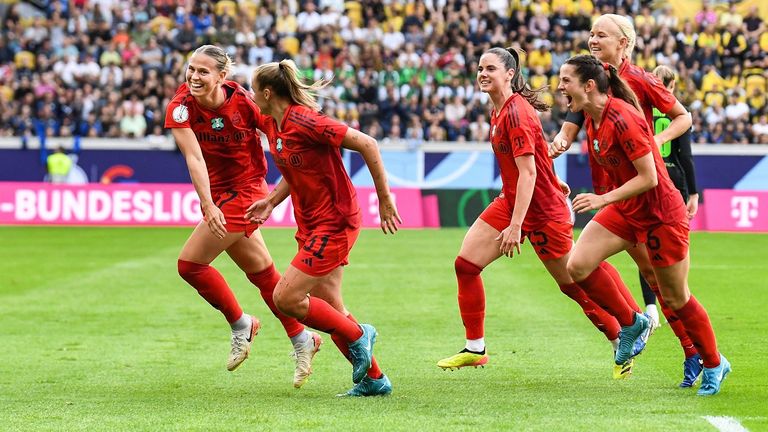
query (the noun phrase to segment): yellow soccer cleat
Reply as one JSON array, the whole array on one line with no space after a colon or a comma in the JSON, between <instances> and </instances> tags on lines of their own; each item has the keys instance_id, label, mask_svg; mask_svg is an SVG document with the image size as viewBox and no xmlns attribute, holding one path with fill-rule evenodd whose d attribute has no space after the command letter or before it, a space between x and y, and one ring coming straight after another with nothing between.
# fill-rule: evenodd
<instances>
[{"instance_id":1,"label":"yellow soccer cleat","mask_svg":"<svg viewBox=\"0 0 768 432\"><path fill-rule=\"evenodd\" d=\"M455 355L438 361L437 366L445 370L451 369L449 370L459 369L463 367L483 367L487 364L489 359L487 354L482 354L471 352L465 349Z\"/></svg>"},{"instance_id":2,"label":"yellow soccer cleat","mask_svg":"<svg viewBox=\"0 0 768 432\"><path fill-rule=\"evenodd\" d=\"M630 359L622 364L614 364L613 369L613 379L617 380L630 378L634 364L634 358L630 358Z\"/></svg>"}]
</instances>

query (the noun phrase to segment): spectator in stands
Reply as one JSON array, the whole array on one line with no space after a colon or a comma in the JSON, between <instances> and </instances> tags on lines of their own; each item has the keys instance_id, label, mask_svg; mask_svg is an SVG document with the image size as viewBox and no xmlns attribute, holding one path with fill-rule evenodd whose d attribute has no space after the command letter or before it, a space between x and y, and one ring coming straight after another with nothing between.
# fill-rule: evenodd
<instances>
[{"instance_id":1,"label":"spectator in stands","mask_svg":"<svg viewBox=\"0 0 768 432\"><path fill-rule=\"evenodd\" d=\"M766 30L765 24L759 13L759 9L757 5L751 5L747 14L743 19L743 27L745 36L750 40L752 44L758 41L760 37Z\"/></svg>"},{"instance_id":2,"label":"spectator in stands","mask_svg":"<svg viewBox=\"0 0 768 432\"><path fill-rule=\"evenodd\" d=\"M759 118L751 127L751 131L753 136L756 143L764 144L768 144L768 115L763 114L759 116Z\"/></svg>"}]
</instances>

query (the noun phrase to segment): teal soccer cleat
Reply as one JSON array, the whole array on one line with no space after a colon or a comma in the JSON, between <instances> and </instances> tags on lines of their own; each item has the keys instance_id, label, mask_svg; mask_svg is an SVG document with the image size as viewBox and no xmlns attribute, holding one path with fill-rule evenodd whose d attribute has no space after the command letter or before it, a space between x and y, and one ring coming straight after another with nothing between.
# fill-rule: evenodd
<instances>
[{"instance_id":1,"label":"teal soccer cleat","mask_svg":"<svg viewBox=\"0 0 768 432\"><path fill-rule=\"evenodd\" d=\"M373 347L375 343L377 335L376 329L372 326L368 324L361 324L360 326L364 334L355 341L349 344L349 351L350 357L353 367L352 379L355 384L359 383L366 375L367 370L371 367L373 354Z\"/></svg>"},{"instance_id":2,"label":"teal soccer cleat","mask_svg":"<svg viewBox=\"0 0 768 432\"><path fill-rule=\"evenodd\" d=\"M727 359L721 354L720 357L720 365L713 368L703 368L702 383L700 388L697 393L700 396L708 396L717 394L720 390L722 382L731 371L731 366Z\"/></svg>"},{"instance_id":3,"label":"teal soccer cleat","mask_svg":"<svg viewBox=\"0 0 768 432\"><path fill-rule=\"evenodd\" d=\"M642 353L646 346L649 338L653 331L653 318L646 313L642 314L649 320L649 325L647 329L641 333L640 337L635 340L633 347L631 357L634 357Z\"/></svg>"},{"instance_id":4,"label":"teal soccer cleat","mask_svg":"<svg viewBox=\"0 0 768 432\"><path fill-rule=\"evenodd\" d=\"M382 377L378 379L371 378L366 375L362 380L351 389L345 393L336 395L340 397L357 397L380 396L385 396L391 394L392 390L392 386L390 381L386 375L382 375Z\"/></svg>"},{"instance_id":5,"label":"teal soccer cleat","mask_svg":"<svg viewBox=\"0 0 768 432\"><path fill-rule=\"evenodd\" d=\"M620 332L619 339L619 345L616 352L615 361L617 365L623 364L633 357L634 346L637 340L640 339L649 327L650 323L648 319L645 315L635 312L635 318L633 324L629 326L623 326ZM639 354L638 351L635 355Z\"/></svg>"}]
</instances>

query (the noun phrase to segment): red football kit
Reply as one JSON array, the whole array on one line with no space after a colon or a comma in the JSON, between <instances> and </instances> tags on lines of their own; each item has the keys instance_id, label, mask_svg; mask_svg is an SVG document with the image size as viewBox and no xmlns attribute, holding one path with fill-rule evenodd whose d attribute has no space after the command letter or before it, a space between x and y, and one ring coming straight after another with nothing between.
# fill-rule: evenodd
<instances>
[{"instance_id":1,"label":"red football kit","mask_svg":"<svg viewBox=\"0 0 768 432\"><path fill-rule=\"evenodd\" d=\"M269 125L265 126L272 156L285 181L289 184L298 230L296 236L300 249L292 264L304 272L316 276L324 275L340 265L346 265L349 252L357 237L361 224L361 214L355 190L345 169L339 148L348 130L347 125L301 105L290 105L285 112L279 129L271 117L266 120Z\"/></svg>"},{"instance_id":2,"label":"red football kit","mask_svg":"<svg viewBox=\"0 0 768 432\"><path fill-rule=\"evenodd\" d=\"M248 236L257 228L256 224L247 222L243 218L248 206L255 201L266 196L268 191L264 177L267 169L266 160L256 128L261 129L262 118L259 109L241 86L234 81L225 81L222 86L225 96L225 101L221 106L214 110L200 106L192 95L186 83L180 85L166 110L165 128L190 128L194 133L200 146L207 167L212 197L215 203L223 212L227 222L226 227L229 232L245 231Z\"/></svg>"},{"instance_id":3,"label":"red football kit","mask_svg":"<svg viewBox=\"0 0 768 432\"><path fill-rule=\"evenodd\" d=\"M490 138L493 150L499 165L503 184L502 193L479 217L499 231L508 228L514 208L519 171L514 158L525 155L534 155L537 175L532 198L522 226L523 233L529 240L541 259L559 258L569 252L572 246L572 230L570 213L563 193L559 186L550 160L547 154L547 143L544 137L540 121L534 108L520 95L516 93L507 99L499 112L493 111L491 117L491 129Z\"/></svg>"},{"instance_id":4,"label":"red football kit","mask_svg":"<svg viewBox=\"0 0 768 432\"><path fill-rule=\"evenodd\" d=\"M650 73L626 60L624 60L618 70L618 74L629 86L634 92L643 111L647 124L653 128L653 107L666 114L673 108L677 101L675 97L654 74ZM593 186L596 193L601 194L607 192L611 189L606 183L611 183L608 179L602 176L596 176L595 173L600 170L599 166L589 163L593 173Z\"/></svg>"},{"instance_id":5,"label":"red football kit","mask_svg":"<svg viewBox=\"0 0 768 432\"><path fill-rule=\"evenodd\" d=\"M684 204L668 175L662 158L654 143L652 134L640 113L629 103L609 96L597 131L590 116L586 118L586 128L590 161L605 174L611 189L617 188L636 176L637 171L631 162L652 152L658 179L657 186L636 196L607 206L595 215L595 220L618 236L634 243L646 243L653 264L659 266L671 265L686 257L688 246L688 223Z\"/></svg>"}]
</instances>

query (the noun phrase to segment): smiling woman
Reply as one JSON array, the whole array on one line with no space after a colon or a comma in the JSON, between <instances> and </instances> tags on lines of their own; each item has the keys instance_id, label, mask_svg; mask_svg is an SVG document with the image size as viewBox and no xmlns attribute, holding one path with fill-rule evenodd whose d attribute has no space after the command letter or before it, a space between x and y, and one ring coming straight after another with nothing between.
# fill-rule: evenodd
<instances>
[{"instance_id":1,"label":"smiling woman","mask_svg":"<svg viewBox=\"0 0 768 432\"><path fill-rule=\"evenodd\" d=\"M587 296L584 289L571 278L566 269L573 241L572 225L565 197L568 193L568 186L557 179L547 154L547 146L537 111L546 111L549 107L537 98L539 93L526 85L520 72L523 66L518 52L512 48L492 48L482 55L478 64L477 81L481 91L488 93L492 102L490 142L500 168L503 185L501 194L485 209L466 234L454 264L458 287L458 302L466 337L465 348L457 354L438 361L437 366L444 369L481 366L489 362L484 339L485 294L481 273L483 269L503 255L512 258L516 253L520 255L523 241L527 236L533 249L562 292L579 304L585 314L613 345L618 344L619 321ZM631 371L632 363L628 362L614 366L614 378L626 378ZM619 273L607 263L601 263L599 271L611 277ZM628 290L621 284L616 290L622 289L628 296Z\"/></svg>"},{"instance_id":2,"label":"smiling woman","mask_svg":"<svg viewBox=\"0 0 768 432\"><path fill-rule=\"evenodd\" d=\"M226 369L233 371L248 357L253 339L260 327L259 320L243 312L234 294L221 275L210 263L225 251L259 290L266 304L283 325L294 346L296 357L294 386L301 387L311 372L311 360L322 342L320 336L307 330L298 321L279 312L273 302L273 292L280 275L275 268L257 224L243 219L247 207L253 200L266 196L268 189L265 181L266 161L256 129L263 123L263 117L249 95L239 84L225 79L233 63L224 50L210 44L197 49L190 58L185 76L186 82L181 85L167 108L165 126L171 129L176 142L184 156L192 182L199 197L204 218L193 231L180 252L177 265L180 276L197 290L201 297L225 316L232 330L231 347Z\"/></svg>"},{"instance_id":3,"label":"smiling woman","mask_svg":"<svg viewBox=\"0 0 768 432\"><path fill-rule=\"evenodd\" d=\"M647 255L662 298L682 324L685 332L699 352L703 361L703 378L698 394L704 396L718 394L723 379L730 371L730 364L718 351L714 333L706 311L690 293L688 285L689 254L689 228L686 208L667 172L663 159L647 125L637 106L637 100L627 84L619 76L615 68L590 55L579 55L567 60L560 70L561 83L559 89L571 97L571 110L581 109L587 114L586 127L590 163L594 183L606 186L606 190L579 194L573 199L573 210L580 213L599 210L583 231L567 264L569 274L577 281L582 282L603 307L621 316L622 330L616 357L617 364L636 355L633 345L649 328L648 319L626 307L621 297L610 292L606 285L607 280L593 277L600 261L635 246Z\"/></svg>"}]
</instances>

